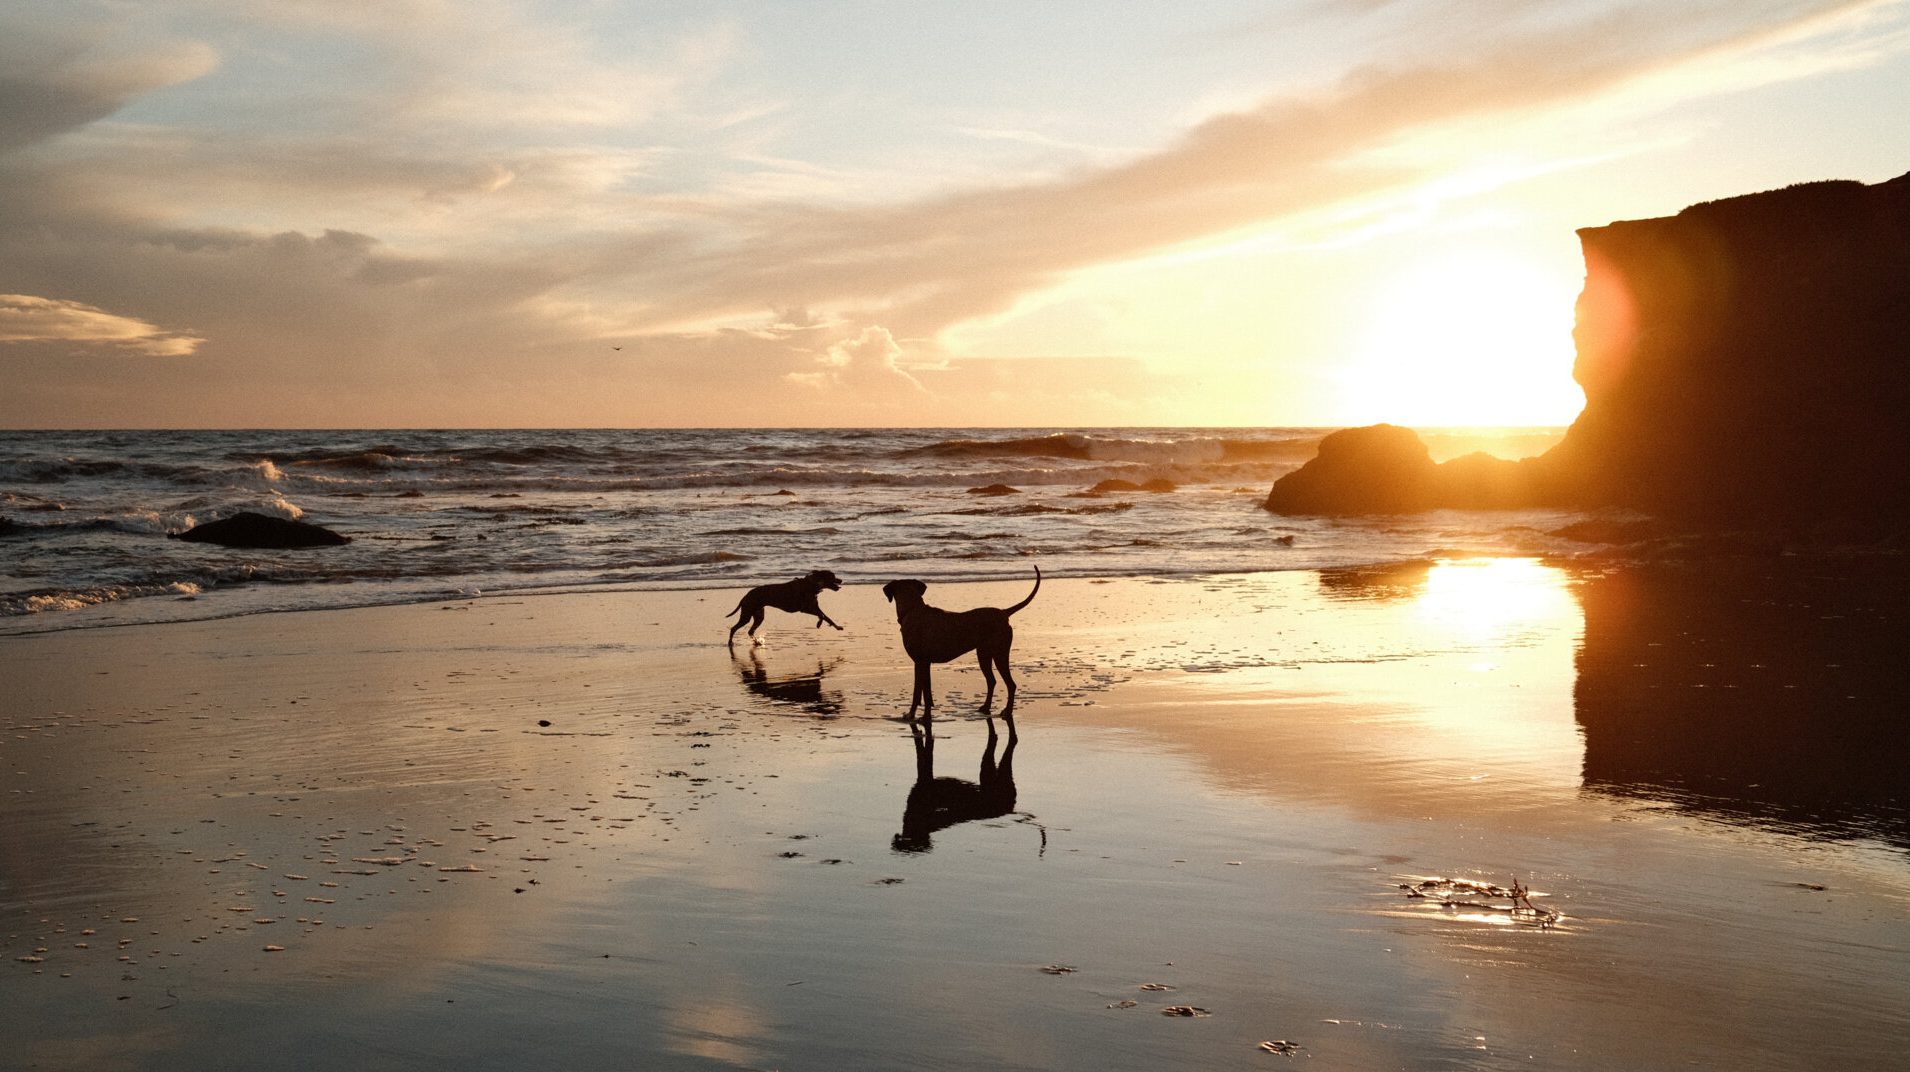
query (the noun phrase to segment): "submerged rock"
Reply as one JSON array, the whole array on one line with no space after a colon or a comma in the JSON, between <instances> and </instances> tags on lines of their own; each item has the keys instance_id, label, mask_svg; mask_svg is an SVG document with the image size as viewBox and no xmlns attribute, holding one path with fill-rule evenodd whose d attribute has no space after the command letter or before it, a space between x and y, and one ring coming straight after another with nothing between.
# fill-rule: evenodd
<instances>
[{"instance_id":1,"label":"submerged rock","mask_svg":"<svg viewBox=\"0 0 1910 1072\"><path fill-rule=\"evenodd\" d=\"M223 519L198 525L184 532L173 534L173 538L185 541L211 543L229 547L279 549L341 545L350 542L350 538L317 525L244 511Z\"/></svg>"},{"instance_id":2,"label":"submerged rock","mask_svg":"<svg viewBox=\"0 0 1910 1072\"><path fill-rule=\"evenodd\" d=\"M1100 494L1116 492L1129 492L1144 491L1158 493L1165 493L1177 490L1178 485L1166 478L1156 477L1142 483L1138 483L1118 478L1103 479L1089 489L1089 494Z\"/></svg>"}]
</instances>

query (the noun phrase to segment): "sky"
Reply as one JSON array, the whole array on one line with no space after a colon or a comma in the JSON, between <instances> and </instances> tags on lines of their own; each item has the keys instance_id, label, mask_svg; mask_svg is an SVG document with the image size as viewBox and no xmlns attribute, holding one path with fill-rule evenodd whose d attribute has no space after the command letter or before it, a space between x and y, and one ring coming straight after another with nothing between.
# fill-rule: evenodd
<instances>
[{"instance_id":1,"label":"sky","mask_svg":"<svg viewBox=\"0 0 1910 1072\"><path fill-rule=\"evenodd\" d=\"M1910 170L1910 0L1038 0L518 0L0 0L0 427L1150 426L1565 425L1584 402L1571 377L1571 307L1584 275L1576 228L1674 213L1690 203L1827 178L1880 182Z\"/></svg>"}]
</instances>

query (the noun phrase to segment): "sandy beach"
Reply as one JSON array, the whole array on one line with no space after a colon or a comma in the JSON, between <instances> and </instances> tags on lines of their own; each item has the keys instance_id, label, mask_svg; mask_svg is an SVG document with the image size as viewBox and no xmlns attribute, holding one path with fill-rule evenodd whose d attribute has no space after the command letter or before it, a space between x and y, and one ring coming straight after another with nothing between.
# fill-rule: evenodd
<instances>
[{"instance_id":1,"label":"sandy beach","mask_svg":"<svg viewBox=\"0 0 1910 1072\"><path fill-rule=\"evenodd\" d=\"M722 644L735 591L596 592L258 616L1 638L0 986L9 1027L0 1067L26 1069L392 1068L1129 1069L1285 1066L1343 1069L1900 1068L1910 1024L1910 844L1895 705L1905 682L1885 639L1903 636L1902 584L1831 582L1764 563L1694 575L1560 569L1530 559L1173 580L1049 581L1016 622L1020 698L1013 722L977 716L982 683L972 661L936 668L939 713L928 736L901 722L911 675L878 585L856 584L822 597L843 633L772 611L764 647ZM1011 604L1029 590L1020 582L932 585L929 602L951 608ZM1530 888L1532 911L1490 892L1418 883L1434 877Z\"/></svg>"}]
</instances>

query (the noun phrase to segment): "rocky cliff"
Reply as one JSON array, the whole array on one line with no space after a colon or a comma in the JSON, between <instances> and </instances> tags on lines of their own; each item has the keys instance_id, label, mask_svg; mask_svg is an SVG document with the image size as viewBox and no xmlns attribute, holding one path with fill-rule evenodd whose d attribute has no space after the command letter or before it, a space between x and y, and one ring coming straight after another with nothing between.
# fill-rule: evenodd
<instances>
[{"instance_id":1,"label":"rocky cliff","mask_svg":"<svg viewBox=\"0 0 1910 1072\"><path fill-rule=\"evenodd\" d=\"M1820 182L1691 206L1675 216L1580 230L1588 275L1577 306L1575 377L1587 393L1586 407L1563 441L1540 459L1513 464L1472 457L1433 467L1389 435L1362 444L1379 451L1360 464L1343 455L1321 472L1330 452L1274 485L1266 508L1282 513L1363 513L1438 506L1526 505L1623 506L1682 521L1729 523L1826 517L1897 521L1910 520L1910 174L1884 183ZM1402 492L1400 472L1417 483Z\"/></svg>"}]
</instances>

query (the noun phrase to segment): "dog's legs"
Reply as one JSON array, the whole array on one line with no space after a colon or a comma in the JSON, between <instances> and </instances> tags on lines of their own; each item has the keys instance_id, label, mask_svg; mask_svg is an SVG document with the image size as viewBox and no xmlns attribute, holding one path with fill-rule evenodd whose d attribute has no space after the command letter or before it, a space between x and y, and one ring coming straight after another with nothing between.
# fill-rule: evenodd
<instances>
[{"instance_id":1,"label":"dog's legs","mask_svg":"<svg viewBox=\"0 0 1910 1072\"><path fill-rule=\"evenodd\" d=\"M915 679L911 702L907 718L913 720L919 703L924 719L932 719L933 698L930 683L930 662L918 660L915 664Z\"/></svg>"},{"instance_id":2,"label":"dog's legs","mask_svg":"<svg viewBox=\"0 0 1910 1072\"><path fill-rule=\"evenodd\" d=\"M1007 698L1004 715L1013 711L1017 687L1010 668L1009 657L1009 649L1005 647L995 655L997 668L1006 685Z\"/></svg>"},{"instance_id":3,"label":"dog's legs","mask_svg":"<svg viewBox=\"0 0 1910 1072\"><path fill-rule=\"evenodd\" d=\"M750 622L747 634L751 639L752 647L761 645L765 643L763 639L757 636L757 631L764 623L766 619L766 608L758 608L752 611L753 618Z\"/></svg>"},{"instance_id":4,"label":"dog's legs","mask_svg":"<svg viewBox=\"0 0 1910 1072\"><path fill-rule=\"evenodd\" d=\"M824 613L819 610L817 612L818 621L816 628L820 628L825 623L833 627L839 631L843 631L843 627L831 619Z\"/></svg>"},{"instance_id":5,"label":"dog's legs","mask_svg":"<svg viewBox=\"0 0 1910 1072\"><path fill-rule=\"evenodd\" d=\"M996 686L996 676L990 665L990 655L986 650L978 649L977 653L978 661L986 686L984 699L981 705L981 711L986 712L992 708L992 701Z\"/></svg>"},{"instance_id":6,"label":"dog's legs","mask_svg":"<svg viewBox=\"0 0 1910 1072\"><path fill-rule=\"evenodd\" d=\"M736 623L731 626L728 636L728 643L733 648L735 633L744 626L750 617L750 613L746 611L740 613Z\"/></svg>"}]
</instances>

